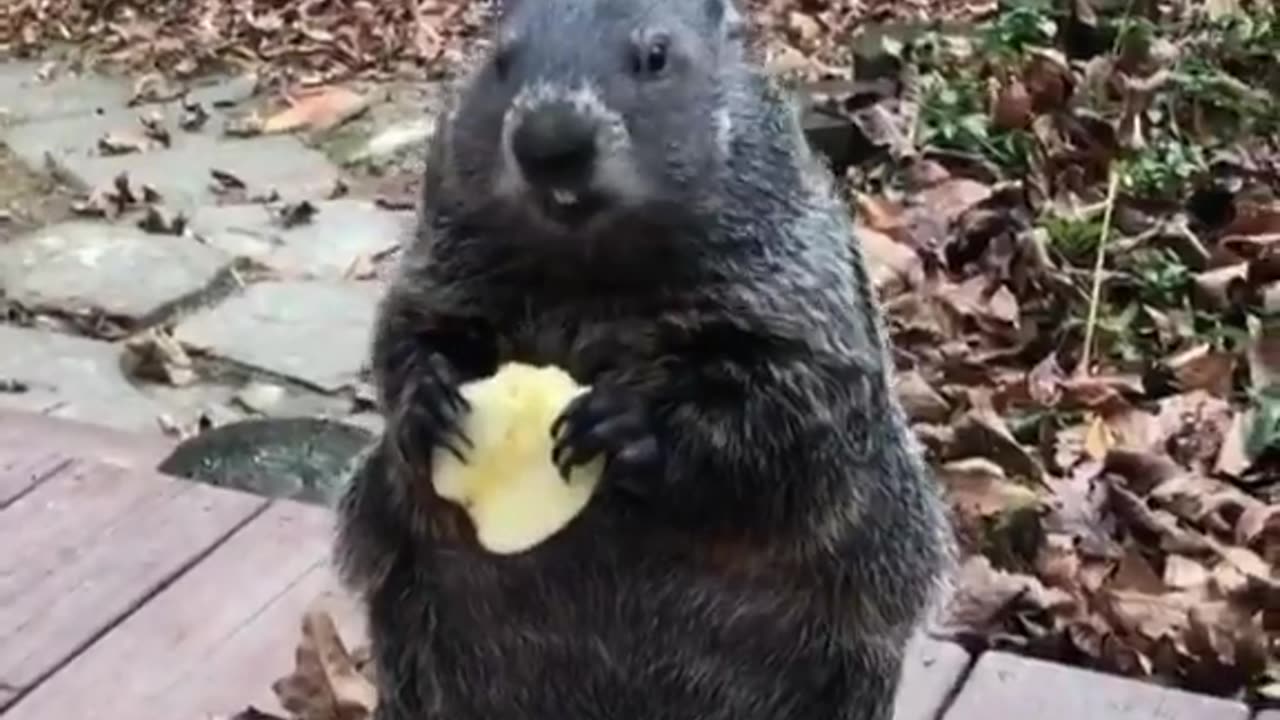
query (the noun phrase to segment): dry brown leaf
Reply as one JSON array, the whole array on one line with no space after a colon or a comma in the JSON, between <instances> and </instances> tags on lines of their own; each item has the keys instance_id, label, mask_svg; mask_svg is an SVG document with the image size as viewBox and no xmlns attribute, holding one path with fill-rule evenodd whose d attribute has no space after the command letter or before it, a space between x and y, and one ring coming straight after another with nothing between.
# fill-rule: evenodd
<instances>
[{"instance_id":1,"label":"dry brown leaf","mask_svg":"<svg viewBox=\"0 0 1280 720\"><path fill-rule=\"evenodd\" d=\"M167 333L158 329L151 329L125 343L124 361L125 369L135 377L168 384L174 387L185 387L199 379L191 359L180 343Z\"/></svg>"},{"instance_id":2,"label":"dry brown leaf","mask_svg":"<svg viewBox=\"0 0 1280 720\"><path fill-rule=\"evenodd\" d=\"M1042 544L1038 550L1036 560L1036 574L1048 586L1062 589L1069 592L1077 592L1080 585L1078 577L1081 567L1081 559L1076 547L1075 537L1064 533L1047 533Z\"/></svg>"},{"instance_id":3,"label":"dry brown leaf","mask_svg":"<svg viewBox=\"0 0 1280 720\"><path fill-rule=\"evenodd\" d=\"M1240 515L1235 530L1235 541L1242 545L1252 546L1257 542L1270 534L1272 542L1280 543L1280 504L1264 504L1259 502L1254 505L1245 509ZM1276 562L1276 559L1270 559L1269 562Z\"/></svg>"},{"instance_id":4,"label":"dry brown leaf","mask_svg":"<svg viewBox=\"0 0 1280 720\"><path fill-rule=\"evenodd\" d=\"M1109 587L1115 590L1134 591L1147 594L1158 595L1165 593L1168 589L1149 561L1139 550L1136 546L1130 545L1125 551L1117 565Z\"/></svg>"},{"instance_id":5,"label":"dry brown leaf","mask_svg":"<svg viewBox=\"0 0 1280 720\"><path fill-rule=\"evenodd\" d=\"M949 416L951 411L950 405L928 382L918 371L913 370L897 373L895 377L895 389L909 418L914 421L938 423L944 422Z\"/></svg>"},{"instance_id":6,"label":"dry brown leaf","mask_svg":"<svg viewBox=\"0 0 1280 720\"><path fill-rule=\"evenodd\" d=\"M882 297L890 297L898 293L920 285L923 280L923 263L919 255L911 248L896 241L884 233L863 226L855 228L855 235L860 243L873 284Z\"/></svg>"},{"instance_id":7,"label":"dry brown leaf","mask_svg":"<svg viewBox=\"0 0 1280 720\"><path fill-rule=\"evenodd\" d=\"M1024 129L1030 126L1033 119L1032 106L1032 97L1021 79L1014 77L998 91L991 112L991 122L993 127L1000 130Z\"/></svg>"},{"instance_id":8,"label":"dry brown leaf","mask_svg":"<svg viewBox=\"0 0 1280 720\"><path fill-rule=\"evenodd\" d=\"M304 128L319 131L324 131L335 127L363 112L369 107L369 99L354 91L336 86L312 89L290 100L290 107L266 118L262 123L261 132L266 133L290 132Z\"/></svg>"},{"instance_id":9,"label":"dry brown leaf","mask_svg":"<svg viewBox=\"0 0 1280 720\"><path fill-rule=\"evenodd\" d=\"M1249 457L1246 447L1247 432L1252 422L1253 416L1252 410L1235 414L1223 438L1214 466L1215 472L1228 476L1238 478L1244 475L1252 465L1252 461Z\"/></svg>"},{"instance_id":10,"label":"dry brown leaf","mask_svg":"<svg viewBox=\"0 0 1280 720\"><path fill-rule=\"evenodd\" d=\"M1111 408L1125 407L1129 404L1123 400L1126 395L1143 396L1145 392L1141 379L1135 376L1121 375L1086 375L1082 376L1077 374L1063 380L1060 384L1063 392L1062 404L1069 408L1101 411Z\"/></svg>"},{"instance_id":11,"label":"dry brown leaf","mask_svg":"<svg viewBox=\"0 0 1280 720\"><path fill-rule=\"evenodd\" d=\"M1087 422L1087 429L1084 439L1084 449L1088 456L1096 460L1103 460L1116 445L1115 436L1108 426L1105 419L1100 415L1091 415Z\"/></svg>"},{"instance_id":12,"label":"dry brown leaf","mask_svg":"<svg viewBox=\"0 0 1280 720\"><path fill-rule=\"evenodd\" d=\"M1004 283L993 286L989 279L980 275L976 275L960 283L942 283L935 289L936 297L944 302L960 317L972 319L991 333L1016 333L1020 325L1020 314L1017 299Z\"/></svg>"},{"instance_id":13,"label":"dry brown leaf","mask_svg":"<svg viewBox=\"0 0 1280 720\"><path fill-rule=\"evenodd\" d=\"M1077 601L1071 594L1057 588L1046 588L1036 577L997 570L985 556L975 555L965 561L957 574L955 591L949 599L946 615L944 634L958 635L971 633L985 637L997 631L1004 618L1021 611L1062 613L1069 614L1074 610Z\"/></svg>"},{"instance_id":14,"label":"dry brown leaf","mask_svg":"<svg viewBox=\"0 0 1280 720\"><path fill-rule=\"evenodd\" d=\"M1230 427L1235 412L1227 401L1200 390L1164 398L1159 401L1157 418L1166 441L1167 450L1174 460L1186 466L1208 467L1217 460L1223 439Z\"/></svg>"},{"instance_id":15,"label":"dry brown leaf","mask_svg":"<svg viewBox=\"0 0 1280 720\"><path fill-rule=\"evenodd\" d=\"M1228 601L1203 601L1190 607L1188 611L1189 626L1185 638L1186 647L1198 656L1201 662L1209 661L1221 670L1233 671L1241 680L1264 672L1268 663L1267 634L1263 629L1257 616L1248 610Z\"/></svg>"},{"instance_id":16,"label":"dry brown leaf","mask_svg":"<svg viewBox=\"0 0 1280 720\"><path fill-rule=\"evenodd\" d=\"M1025 477L1034 482L1041 482L1045 475L1044 469L1036 457L1017 441L1000 415L987 405L975 405L954 426L955 433L953 451L963 457L988 457L1011 475Z\"/></svg>"},{"instance_id":17,"label":"dry brown leaf","mask_svg":"<svg viewBox=\"0 0 1280 720\"><path fill-rule=\"evenodd\" d=\"M1106 424L1108 445L1104 454L1096 456L1097 460L1105 458L1107 452L1118 449L1141 452L1158 450L1166 438L1156 415L1140 409L1129 407L1123 407L1100 414L1100 419Z\"/></svg>"},{"instance_id":18,"label":"dry brown leaf","mask_svg":"<svg viewBox=\"0 0 1280 720\"><path fill-rule=\"evenodd\" d=\"M1230 353L1214 351L1210 344L1205 343L1190 348L1171 357L1165 361L1185 390L1203 390L1222 398L1228 398L1232 391L1232 378L1236 363L1236 357Z\"/></svg>"},{"instance_id":19,"label":"dry brown leaf","mask_svg":"<svg viewBox=\"0 0 1280 720\"><path fill-rule=\"evenodd\" d=\"M1250 342L1247 353L1250 373L1250 381L1253 388L1259 390L1280 384L1280 320L1272 319L1260 319L1250 323Z\"/></svg>"},{"instance_id":20,"label":"dry brown leaf","mask_svg":"<svg viewBox=\"0 0 1280 720\"><path fill-rule=\"evenodd\" d=\"M1175 590L1193 590L1203 587L1210 579L1209 573L1203 564L1191 558L1182 555L1172 554L1165 558L1165 567L1163 577L1164 584Z\"/></svg>"},{"instance_id":21,"label":"dry brown leaf","mask_svg":"<svg viewBox=\"0 0 1280 720\"><path fill-rule=\"evenodd\" d=\"M1276 242L1280 232L1280 202L1255 203L1249 202L1237 202L1235 217L1220 233L1219 246L1244 258L1252 258Z\"/></svg>"},{"instance_id":22,"label":"dry brown leaf","mask_svg":"<svg viewBox=\"0 0 1280 720\"><path fill-rule=\"evenodd\" d=\"M1040 503L1039 495L1029 488L1009 480L1000 466L984 458L967 458L948 462L937 470L938 476L946 490L950 502L964 516L976 518L992 517L1011 509L1018 509Z\"/></svg>"},{"instance_id":23,"label":"dry brown leaf","mask_svg":"<svg viewBox=\"0 0 1280 720\"><path fill-rule=\"evenodd\" d=\"M133 134L125 132L110 132L97 139L97 149L102 156L110 156L139 153L145 151L149 146L147 138L139 134Z\"/></svg>"},{"instance_id":24,"label":"dry brown leaf","mask_svg":"<svg viewBox=\"0 0 1280 720\"><path fill-rule=\"evenodd\" d=\"M1194 556L1204 556L1214 552L1213 545L1200 533L1182 526L1177 516L1167 511L1151 509L1143 499L1117 483L1111 483L1111 506L1120 518L1132 528L1157 541L1159 548L1169 553L1179 553Z\"/></svg>"},{"instance_id":25,"label":"dry brown leaf","mask_svg":"<svg viewBox=\"0 0 1280 720\"><path fill-rule=\"evenodd\" d=\"M1199 300L1212 309L1224 310L1241 301L1248 286L1248 263L1241 262L1197 273L1193 278Z\"/></svg>"},{"instance_id":26,"label":"dry brown leaf","mask_svg":"<svg viewBox=\"0 0 1280 720\"><path fill-rule=\"evenodd\" d=\"M1158 91L1168 83L1172 76L1167 71L1161 71L1145 78L1133 78L1124 74L1120 74L1124 103L1123 115L1118 123L1116 134L1122 145L1129 148L1143 148L1146 144L1142 123Z\"/></svg>"},{"instance_id":27,"label":"dry brown leaf","mask_svg":"<svg viewBox=\"0 0 1280 720\"><path fill-rule=\"evenodd\" d=\"M1181 639L1190 627L1189 611L1199 600L1198 596L1186 593L1171 593L1153 594L1126 590L1106 589L1100 593L1097 599L1099 608L1115 627L1126 633L1151 642L1166 638Z\"/></svg>"},{"instance_id":28,"label":"dry brown leaf","mask_svg":"<svg viewBox=\"0 0 1280 720\"><path fill-rule=\"evenodd\" d=\"M1043 359L1027 374L1026 381L1028 395L1031 400L1042 407L1052 407L1056 405L1062 396L1062 383L1065 377L1055 355L1051 353Z\"/></svg>"},{"instance_id":29,"label":"dry brown leaf","mask_svg":"<svg viewBox=\"0 0 1280 720\"><path fill-rule=\"evenodd\" d=\"M372 717L377 703L377 690L367 677L359 671L356 661L343 644L332 618L326 611L312 609L304 615L302 623L302 639L297 649L294 673L277 681L271 685L282 706L298 720L367 720Z\"/></svg>"},{"instance_id":30,"label":"dry brown leaf","mask_svg":"<svg viewBox=\"0 0 1280 720\"><path fill-rule=\"evenodd\" d=\"M1022 75L1031 101L1031 111L1036 114L1050 113L1064 108L1071 96L1074 88L1074 77L1068 62L1061 52L1052 48L1028 48L1028 62Z\"/></svg>"},{"instance_id":31,"label":"dry brown leaf","mask_svg":"<svg viewBox=\"0 0 1280 720\"><path fill-rule=\"evenodd\" d=\"M853 201L857 211L857 221L868 228L895 238L904 225L902 208L885 198L872 196L857 191L853 192Z\"/></svg>"},{"instance_id":32,"label":"dry brown leaf","mask_svg":"<svg viewBox=\"0 0 1280 720\"><path fill-rule=\"evenodd\" d=\"M1185 470L1165 454L1155 451L1140 451L1118 448L1109 452L1105 460L1104 471L1123 477L1127 487L1141 495L1145 495L1161 485L1185 477Z\"/></svg>"},{"instance_id":33,"label":"dry brown leaf","mask_svg":"<svg viewBox=\"0 0 1280 720\"><path fill-rule=\"evenodd\" d=\"M921 191L915 198L915 206L925 211L945 226L959 218L962 214L991 197L992 187L984 183L964 177L953 177Z\"/></svg>"}]
</instances>

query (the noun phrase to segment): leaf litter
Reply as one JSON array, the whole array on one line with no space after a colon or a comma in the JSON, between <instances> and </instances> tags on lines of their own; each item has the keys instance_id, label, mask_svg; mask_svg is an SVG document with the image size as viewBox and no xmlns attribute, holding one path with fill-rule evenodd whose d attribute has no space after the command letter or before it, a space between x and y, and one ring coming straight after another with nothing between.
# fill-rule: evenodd
<instances>
[{"instance_id":1,"label":"leaf litter","mask_svg":"<svg viewBox=\"0 0 1280 720\"><path fill-rule=\"evenodd\" d=\"M1189 6L1155 8L1149 15L1111 14L1077 1L1086 14L1058 14L1032 4L1006 5L965 33L926 32L905 44L897 94L877 102L913 144L853 165L846 175L869 263L889 279L878 284L894 342L901 397L947 494L964 557L941 633L973 648L996 647L1263 705L1280 699L1280 474L1280 325L1274 313L1280 292L1274 248L1280 240L1280 113L1273 95L1280 86L1280 16L1267 7L1239 3L1239 11L1213 16Z\"/></svg>"},{"instance_id":2,"label":"leaf litter","mask_svg":"<svg viewBox=\"0 0 1280 720\"><path fill-rule=\"evenodd\" d=\"M1046 3L756 0L749 6L771 68L806 83L885 77L892 91L834 103L874 149L844 173L860 239L893 336L898 390L948 498L964 556L940 632L973 648L996 647L1174 686L1266 704L1280 702L1280 571L1280 255L1280 16L1260 2L1151 4L1116 11L1082 0L1057 13ZM307 88L274 114L245 120L244 133L329 127L363 110L365 100L338 85L346 79L447 73L478 47L484 4L421 0L339 3L318 1L150 3L16 0L0 11L0 46L20 56L69 39L94 59L121 63L144 74L136 95L157 98L173 92L160 67L180 79L224 63ZM291 718L368 718L376 702L365 648L348 651L326 615L307 614L293 672L272 686ZM161 335L133 345L139 368L180 383L188 364ZM899 37L886 31L869 54L835 38L876 36L878 26L925 15L977 23L957 30L930 24ZM139 200L121 177L81 209L110 216ZM166 141L146 123L123 137L103 138L106 151L128 152ZM193 132L209 119L205 108L188 105L179 126ZM283 210L283 223L313 221L307 206ZM245 189L236 177L218 172L213 181L228 191ZM251 707L239 719L271 717Z\"/></svg>"}]
</instances>

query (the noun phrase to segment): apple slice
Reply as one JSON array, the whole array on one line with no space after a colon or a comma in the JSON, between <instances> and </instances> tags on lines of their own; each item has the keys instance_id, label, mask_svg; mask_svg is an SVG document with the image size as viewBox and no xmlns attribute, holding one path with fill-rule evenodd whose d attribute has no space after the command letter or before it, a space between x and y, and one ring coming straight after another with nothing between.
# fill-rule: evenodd
<instances>
[{"instance_id":1,"label":"apple slice","mask_svg":"<svg viewBox=\"0 0 1280 720\"><path fill-rule=\"evenodd\" d=\"M566 483L552 461L553 440L549 428L561 411L575 396L589 389L576 383L569 374L557 367L507 363L490 377L463 384L459 391L471 405L471 412L461 419L462 428L474 445L464 449L465 463L441 447L434 452L432 482L437 495L464 508L475 527L479 545L496 554L513 554L528 550L560 530L585 507L600 478L602 459L574 467Z\"/></svg>"}]
</instances>

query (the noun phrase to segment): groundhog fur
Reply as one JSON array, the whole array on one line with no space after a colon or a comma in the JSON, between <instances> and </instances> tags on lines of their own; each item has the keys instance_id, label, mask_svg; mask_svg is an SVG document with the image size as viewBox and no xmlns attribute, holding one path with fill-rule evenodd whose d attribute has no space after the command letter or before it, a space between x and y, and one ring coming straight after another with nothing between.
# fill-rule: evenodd
<instances>
[{"instance_id":1,"label":"groundhog fur","mask_svg":"<svg viewBox=\"0 0 1280 720\"><path fill-rule=\"evenodd\" d=\"M908 639L937 595L952 553L944 508L892 390L886 335L847 213L828 171L807 147L792 105L748 57L739 10L726 0L519 0L500 7L491 49L467 78L431 140L419 225L380 306L371 356L386 431L355 470L340 505L335 557L343 578L365 603L379 688L378 720L888 720ZM461 510L432 494L430 456L439 447L468 451L456 419L467 407L456 388L508 361L558 364L591 389L557 421L555 459L563 468L601 454L607 462L601 489L567 528L526 553L503 556L484 552Z\"/></svg>"}]
</instances>

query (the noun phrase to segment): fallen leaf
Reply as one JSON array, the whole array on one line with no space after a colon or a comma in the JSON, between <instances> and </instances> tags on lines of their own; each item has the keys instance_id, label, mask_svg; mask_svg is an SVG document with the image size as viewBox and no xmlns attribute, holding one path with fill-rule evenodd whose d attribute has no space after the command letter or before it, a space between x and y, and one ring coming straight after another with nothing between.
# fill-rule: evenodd
<instances>
[{"instance_id":1,"label":"fallen leaf","mask_svg":"<svg viewBox=\"0 0 1280 720\"><path fill-rule=\"evenodd\" d=\"M1099 607L1117 628L1151 643L1164 638L1180 639L1190 627L1189 610L1196 602L1196 597L1185 593L1150 594L1136 591L1109 589L1100 593L1097 599Z\"/></svg>"},{"instance_id":2,"label":"fallen leaf","mask_svg":"<svg viewBox=\"0 0 1280 720\"><path fill-rule=\"evenodd\" d=\"M147 147L147 140L143 137L130 135L122 132L109 132L98 139L97 146L99 153L104 156L112 156L139 153L144 151Z\"/></svg>"},{"instance_id":3,"label":"fallen leaf","mask_svg":"<svg viewBox=\"0 0 1280 720\"><path fill-rule=\"evenodd\" d=\"M1111 483L1111 505L1119 516L1132 528L1140 531L1157 542L1159 548L1169 553L1179 553L1194 556L1201 556L1213 553L1214 549L1211 543L1201 534L1191 529L1183 527L1176 516L1168 512L1150 508L1143 499L1116 483Z\"/></svg>"},{"instance_id":4,"label":"fallen leaf","mask_svg":"<svg viewBox=\"0 0 1280 720\"><path fill-rule=\"evenodd\" d=\"M1030 111L1036 114L1042 114L1057 111L1065 107L1073 92L1075 83L1071 69L1066 59L1061 52L1054 48L1028 47L1028 61L1023 73L1023 79L1030 101Z\"/></svg>"},{"instance_id":5,"label":"fallen leaf","mask_svg":"<svg viewBox=\"0 0 1280 720\"><path fill-rule=\"evenodd\" d=\"M369 101L365 96L345 88L333 86L313 89L290 100L290 107L266 118L261 127L262 133L282 133L306 128L319 131L324 131L335 127L363 112L369 107Z\"/></svg>"},{"instance_id":6,"label":"fallen leaf","mask_svg":"<svg viewBox=\"0 0 1280 720\"><path fill-rule=\"evenodd\" d=\"M1011 475L1024 477L1039 483L1045 475L1043 466L1030 452L1017 441L1000 415L990 408L979 406L967 411L954 426L953 450L962 456L989 458Z\"/></svg>"},{"instance_id":7,"label":"fallen leaf","mask_svg":"<svg viewBox=\"0 0 1280 720\"><path fill-rule=\"evenodd\" d=\"M1031 489L1009 480L1000 466L984 458L968 458L947 463L938 469L938 477L943 484L952 503L961 513L979 518L994 516L1012 508L1021 507L1039 503L1039 496Z\"/></svg>"},{"instance_id":8,"label":"fallen leaf","mask_svg":"<svg viewBox=\"0 0 1280 720\"><path fill-rule=\"evenodd\" d=\"M857 191L853 192L853 201L857 211L857 220L867 228L892 237L903 228L904 222L902 217L903 209L885 198L872 196Z\"/></svg>"},{"instance_id":9,"label":"fallen leaf","mask_svg":"<svg viewBox=\"0 0 1280 720\"><path fill-rule=\"evenodd\" d=\"M146 137L156 142L162 147L167 148L171 146L172 142L172 138L170 132L163 125L163 117L157 113L152 112L138 117Z\"/></svg>"},{"instance_id":10,"label":"fallen leaf","mask_svg":"<svg viewBox=\"0 0 1280 720\"><path fill-rule=\"evenodd\" d=\"M1231 395L1233 374L1236 364L1235 356L1225 352L1214 351L1211 345L1205 343L1190 348L1169 358L1165 361L1178 380L1182 389L1189 390L1203 390L1224 399Z\"/></svg>"},{"instance_id":11,"label":"fallen leaf","mask_svg":"<svg viewBox=\"0 0 1280 720\"><path fill-rule=\"evenodd\" d=\"M1062 396L1062 383L1065 377L1055 355L1051 353L1044 358L1028 373L1026 381L1029 398L1042 407L1052 407L1056 405Z\"/></svg>"},{"instance_id":12,"label":"fallen leaf","mask_svg":"<svg viewBox=\"0 0 1280 720\"><path fill-rule=\"evenodd\" d=\"M880 232L864 226L855 230L855 236L860 244L873 284L882 297L889 297L921 283L923 276L923 266L920 256L911 248Z\"/></svg>"},{"instance_id":13,"label":"fallen leaf","mask_svg":"<svg viewBox=\"0 0 1280 720\"><path fill-rule=\"evenodd\" d=\"M989 637L1007 618L1020 612L1045 612L1068 613L1074 609L1076 601L1070 594L1056 588L1046 588L1036 577L995 569L987 558L976 554L964 562L957 575L955 592L950 596L941 634L953 636L975 635L981 638Z\"/></svg>"},{"instance_id":14,"label":"fallen leaf","mask_svg":"<svg viewBox=\"0 0 1280 720\"><path fill-rule=\"evenodd\" d=\"M919 193L915 199L915 206L924 209L945 226L952 222L965 212L992 196L992 188L987 184L963 177L952 177Z\"/></svg>"},{"instance_id":15,"label":"fallen leaf","mask_svg":"<svg viewBox=\"0 0 1280 720\"><path fill-rule=\"evenodd\" d=\"M991 123L994 128L1001 130L1025 129L1030 125L1033 119L1032 108L1032 97L1020 78L1013 77L999 90L991 112L992 118Z\"/></svg>"},{"instance_id":16,"label":"fallen leaf","mask_svg":"<svg viewBox=\"0 0 1280 720\"><path fill-rule=\"evenodd\" d=\"M199 380L192 361L179 342L170 335L158 329L151 329L139 336L131 339L125 343L125 363L128 370L134 377L163 383L176 387L185 387Z\"/></svg>"},{"instance_id":17,"label":"fallen leaf","mask_svg":"<svg viewBox=\"0 0 1280 720\"><path fill-rule=\"evenodd\" d=\"M1171 554L1165 558L1165 567L1163 577L1164 584L1175 590L1193 590L1203 587L1209 580L1209 573L1202 563L1183 555Z\"/></svg>"},{"instance_id":18,"label":"fallen leaf","mask_svg":"<svg viewBox=\"0 0 1280 720\"><path fill-rule=\"evenodd\" d=\"M1168 589L1161 578L1155 571L1152 565L1136 546L1131 545L1125 549L1113 575L1110 587L1116 590L1130 590L1147 594L1158 595L1165 593Z\"/></svg>"},{"instance_id":19,"label":"fallen leaf","mask_svg":"<svg viewBox=\"0 0 1280 720\"><path fill-rule=\"evenodd\" d=\"M1280 387L1280 319L1258 319L1250 323L1250 342L1247 353L1249 363L1250 381L1253 388L1260 390L1271 387Z\"/></svg>"},{"instance_id":20,"label":"fallen leaf","mask_svg":"<svg viewBox=\"0 0 1280 720\"><path fill-rule=\"evenodd\" d=\"M207 123L210 116L201 103L197 102L192 102L184 100L182 107L182 114L179 120L179 127L188 132L196 132L202 129Z\"/></svg>"},{"instance_id":21,"label":"fallen leaf","mask_svg":"<svg viewBox=\"0 0 1280 720\"><path fill-rule=\"evenodd\" d=\"M949 417L951 410L950 404L935 390L918 371L907 371L896 374L894 387L908 415L913 421L934 422L943 422Z\"/></svg>"},{"instance_id":22,"label":"fallen leaf","mask_svg":"<svg viewBox=\"0 0 1280 720\"><path fill-rule=\"evenodd\" d=\"M1089 456L1096 460L1100 460L1106 457L1116 444L1115 437L1102 416L1098 415L1092 415L1088 422L1084 442L1084 449Z\"/></svg>"},{"instance_id":23,"label":"fallen leaf","mask_svg":"<svg viewBox=\"0 0 1280 720\"><path fill-rule=\"evenodd\" d=\"M143 217L137 221L137 226L148 233L181 236L185 230L187 221L185 216L181 213L171 213L153 205L148 207Z\"/></svg>"},{"instance_id":24,"label":"fallen leaf","mask_svg":"<svg viewBox=\"0 0 1280 720\"><path fill-rule=\"evenodd\" d=\"M1280 541L1280 504L1265 504L1260 502L1242 511L1235 529L1235 540L1242 545L1251 546L1268 534L1275 535L1274 540Z\"/></svg>"},{"instance_id":25,"label":"fallen leaf","mask_svg":"<svg viewBox=\"0 0 1280 720\"><path fill-rule=\"evenodd\" d=\"M312 203L306 200L287 204L277 209L273 216L275 223L283 228L291 228L312 222L319 210Z\"/></svg>"},{"instance_id":26,"label":"fallen leaf","mask_svg":"<svg viewBox=\"0 0 1280 720\"><path fill-rule=\"evenodd\" d=\"M377 689L359 670L355 661L342 642L332 618L326 611L312 609L305 613L302 622L302 639L297 649L293 674L273 682L272 687L282 706L298 720L367 720L372 717L377 703Z\"/></svg>"}]
</instances>

